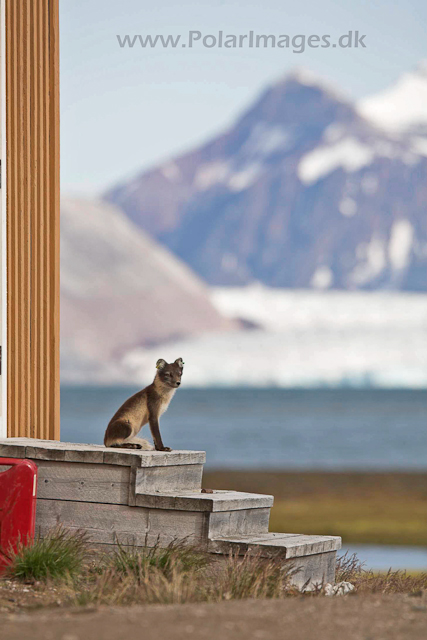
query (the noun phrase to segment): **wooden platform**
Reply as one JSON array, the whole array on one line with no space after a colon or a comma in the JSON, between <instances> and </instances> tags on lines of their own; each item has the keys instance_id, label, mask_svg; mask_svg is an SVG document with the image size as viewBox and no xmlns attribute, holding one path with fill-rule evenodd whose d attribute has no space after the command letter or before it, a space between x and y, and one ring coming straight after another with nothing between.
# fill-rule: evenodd
<instances>
[{"instance_id":1,"label":"wooden platform","mask_svg":"<svg viewBox=\"0 0 427 640\"><path fill-rule=\"evenodd\" d=\"M291 563L298 569L293 582L300 587L305 583L334 582L336 552L341 546L341 538L333 536L312 536L268 532L268 525L273 496L229 491L200 492L205 454L199 451L179 451L167 452L123 450L101 446L19 438L0 439L0 457L28 458L36 461L39 471L36 527L42 536L59 523L70 529L85 529L95 544L114 545L118 541L127 545L144 546L184 539L188 542L200 544L213 554L244 553L258 553L266 557L278 556Z\"/></svg>"}]
</instances>

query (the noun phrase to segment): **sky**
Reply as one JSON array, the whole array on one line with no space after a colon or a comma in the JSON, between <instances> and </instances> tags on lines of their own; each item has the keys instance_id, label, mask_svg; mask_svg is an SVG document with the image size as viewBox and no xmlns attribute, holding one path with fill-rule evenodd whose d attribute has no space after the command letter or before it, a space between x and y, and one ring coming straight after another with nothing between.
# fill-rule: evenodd
<instances>
[{"instance_id":1,"label":"sky","mask_svg":"<svg viewBox=\"0 0 427 640\"><path fill-rule=\"evenodd\" d=\"M425 32L427 5L424 0L383 0L230 0L194 0L181 2L166 0L60 0L61 100L61 184L63 192L76 195L95 196L140 171L200 144L230 125L267 85L297 67L309 69L336 87L352 101L379 92L426 57ZM250 48L246 46L232 48L203 46L203 37L223 32L223 43L227 35L290 35L331 35L331 43L340 36L356 30L365 37L363 48L307 48L299 53L290 48ZM119 46L118 37L142 35L182 36L176 48L142 48L138 42L132 48ZM200 32L201 37L189 48L189 31Z\"/></svg>"}]
</instances>

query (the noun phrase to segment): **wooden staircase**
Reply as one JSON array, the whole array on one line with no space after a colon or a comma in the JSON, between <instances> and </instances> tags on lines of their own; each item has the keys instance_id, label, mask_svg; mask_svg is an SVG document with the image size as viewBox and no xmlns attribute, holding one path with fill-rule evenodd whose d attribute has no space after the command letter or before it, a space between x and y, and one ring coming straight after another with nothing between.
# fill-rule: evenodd
<instances>
[{"instance_id":1,"label":"wooden staircase","mask_svg":"<svg viewBox=\"0 0 427 640\"><path fill-rule=\"evenodd\" d=\"M231 553L258 553L266 557L281 557L285 561L291 560L296 572L292 581L299 587L307 583L334 582L336 553L341 546L341 538L334 536L317 536L298 534L274 533L268 531L270 510L273 504L273 496L232 491L217 491L202 493L201 485L205 453L196 451L177 451L167 452L123 450L100 446L21 438L0 439L0 456L31 459L38 465L38 474L36 530L42 535L59 523L70 529L82 529L88 532L93 543L107 547L119 542L126 545L151 546L157 543L165 545L176 539L201 545L211 553L225 555Z\"/></svg>"}]
</instances>

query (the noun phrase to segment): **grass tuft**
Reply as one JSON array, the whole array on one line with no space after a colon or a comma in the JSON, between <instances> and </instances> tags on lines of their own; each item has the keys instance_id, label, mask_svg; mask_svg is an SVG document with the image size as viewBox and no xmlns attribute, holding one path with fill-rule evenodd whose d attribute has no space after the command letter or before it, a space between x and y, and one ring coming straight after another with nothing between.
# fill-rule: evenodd
<instances>
[{"instance_id":1,"label":"grass tuft","mask_svg":"<svg viewBox=\"0 0 427 640\"><path fill-rule=\"evenodd\" d=\"M283 596L290 584L290 578L294 570L292 566L275 559L266 559L256 554L246 554L242 556L230 554L222 569L213 583L209 599L220 600L228 600L252 598L278 598Z\"/></svg>"},{"instance_id":2,"label":"grass tuft","mask_svg":"<svg viewBox=\"0 0 427 640\"><path fill-rule=\"evenodd\" d=\"M21 580L36 580L57 579L80 572L87 552L87 535L83 532L70 532L61 527L57 527L43 539L39 537L27 545L20 543L16 552L12 553L12 561L7 574Z\"/></svg>"},{"instance_id":3,"label":"grass tuft","mask_svg":"<svg viewBox=\"0 0 427 640\"><path fill-rule=\"evenodd\" d=\"M165 577L169 577L173 570L185 573L192 571L196 571L205 567L210 563L210 559L207 553L202 551L196 547L186 545L184 540L177 542L171 542L166 548L162 548L158 542L151 548L138 549L133 547L127 548L118 543L117 548L112 558L112 564L115 569L120 572L127 575L132 574L140 581L143 579L149 570L154 568L159 570Z\"/></svg>"},{"instance_id":4,"label":"grass tuft","mask_svg":"<svg viewBox=\"0 0 427 640\"><path fill-rule=\"evenodd\" d=\"M251 552L243 555L216 556L193 546L186 545L184 541L171 543L163 549L159 543L152 548L136 548L117 545L111 555L92 549L84 532L72 533L58 527L46 537L26 546L21 545L14 557L8 573L12 579L0 581L0 609L5 606L10 610L34 606L65 606L153 604L171 604L213 602L228 600L283 598L293 596L316 597L324 595L323 584L309 591L301 590L292 585L292 576L296 571L291 562L276 558L264 558ZM427 573L409 574L403 571L391 571L379 574L366 569L356 556L347 554L337 560L336 582L350 582L356 587L352 594L419 594L427 591ZM32 582L33 586L30 590L23 585L23 580Z\"/></svg>"},{"instance_id":5,"label":"grass tuft","mask_svg":"<svg viewBox=\"0 0 427 640\"><path fill-rule=\"evenodd\" d=\"M404 593L409 594L416 593L427 589L427 572L420 572L413 574L403 570L380 572L365 569L364 564L359 561L356 554L348 554L348 552L337 559L336 576L336 582L344 581L353 583L355 587L355 593L360 593L400 594Z\"/></svg>"}]
</instances>

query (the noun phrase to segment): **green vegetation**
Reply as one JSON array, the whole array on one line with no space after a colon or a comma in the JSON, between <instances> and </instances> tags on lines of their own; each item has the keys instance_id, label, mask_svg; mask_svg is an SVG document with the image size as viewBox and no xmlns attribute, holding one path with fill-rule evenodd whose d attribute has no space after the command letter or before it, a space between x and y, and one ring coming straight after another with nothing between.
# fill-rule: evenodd
<instances>
[{"instance_id":1,"label":"green vegetation","mask_svg":"<svg viewBox=\"0 0 427 640\"><path fill-rule=\"evenodd\" d=\"M118 544L108 555L92 547L82 533L70 533L62 529L56 529L45 539L19 550L8 577L0 579L0 611L14 611L45 606L66 606L194 603L249 599L273 599L297 596L312 597L324 594L324 585L318 585L314 590L302 593L290 583L295 570L291 561L262 558L255 554L220 557L181 543L170 544L165 550L158 545L151 549L127 548ZM355 586L355 593L417 593L427 588L427 573L413 575L400 571L378 574L365 570L355 556L345 556L338 561L337 580L351 581Z\"/></svg>"},{"instance_id":2,"label":"green vegetation","mask_svg":"<svg viewBox=\"0 0 427 640\"><path fill-rule=\"evenodd\" d=\"M425 545L427 541L426 504L416 501L395 501L385 504L383 500L377 498L354 500L325 499L321 501L307 498L303 501L278 501L272 511L270 528L274 531L326 535L340 535L345 543L360 543L404 545Z\"/></svg>"},{"instance_id":3,"label":"green vegetation","mask_svg":"<svg viewBox=\"0 0 427 640\"><path fill-rule=\"evenodd\" d=\"M12 563L9 569L9 574L18 579L31 580L40 580L62 578L73 575L81 571L85 556L87 552L87 537L83 532L71 533L59 526L43 539L37 538L29 545L25 546L21 543L16 552L12 556Z\"/></svg>"},{"instance_id":4,"label":"green vegetation","mask_svg":"<svg viewBox=\"0 0 427 640\"><path fill-rule=\"evenodd\" d=\"M141 550L134 548L127 548L119 543L112 556L112 566L118 571L126 575L133 574L139 581L152 568L160 570L165 576L169 576L174 569L178 569L184 573L205 567L209 562L208 554L200 552L197 548L181 543L171 543L165 548L161 548L158 544L154 547Z\"/></svg>"},{"instance_id":5,"label":"green vegetation","mask_svg":"<svg viewBox=\"0 0 427 640\"><path fill-rule=\"evenodd\" d=\"M293 572L292 562L287 565L276 560L265 560L256 555L246 555L242 557L232 556L228 557L221 571L216 573L209 599L214 601L243 599L248 598L278 598L288 594L294 594L299 592L290 586L290 579Z\"/></svg>"},{"instance_id":6,"label":"green vegetation","mask_svg":"<svg viewBox=\"0 0 427 640\"><path fill-rule=\"evenodd\" d=\"M218 564L210 554L191 547L183 554L183 544L170 544L166 550L158 546L150 550L139 550L120 547L112 557L104 557L102 566L93 567L79 579L68 582L70 602L75 605L100 604L108 605L129 604L175 604L197 602L218 602L224 600L251 598L277 598L294 591L289 585L289 578L292 572L292 565L284 565L277 561L267 561L255 555L248 555L241 558L232 556Z\"/></svg>"},{"instance_id":7,"label":"green vegetation","mask_svg":"<svg viewBox=\"0 0 427 640\"><path fill-rule=\"evenodd\" d=\"M361 543L423 546L427 544L427 474L420 473L267 472L245 471L220 471L204 473L204 486L270 494L276 496L271 515L270 530L280 532L330 535L340 535L345 543Z\"/></svg>"}]
</instances>

